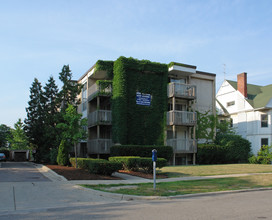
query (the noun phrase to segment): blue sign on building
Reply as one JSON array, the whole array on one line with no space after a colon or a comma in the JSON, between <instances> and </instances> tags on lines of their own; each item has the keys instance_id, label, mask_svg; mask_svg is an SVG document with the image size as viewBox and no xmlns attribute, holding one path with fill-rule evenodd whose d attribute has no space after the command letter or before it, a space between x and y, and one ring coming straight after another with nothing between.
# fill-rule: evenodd
<instances>
[{"instance_id":1,"label":"blue sign on building","mask_svg":"<svg viewBox=\"0 0 272 220\"><path fill-rule=\"evenodd\" d=\"M151 96L150 94L146 94L138 92L136 92L136 104L139 105L150 106L151 102Z\"/></svg>"}]
</instances>

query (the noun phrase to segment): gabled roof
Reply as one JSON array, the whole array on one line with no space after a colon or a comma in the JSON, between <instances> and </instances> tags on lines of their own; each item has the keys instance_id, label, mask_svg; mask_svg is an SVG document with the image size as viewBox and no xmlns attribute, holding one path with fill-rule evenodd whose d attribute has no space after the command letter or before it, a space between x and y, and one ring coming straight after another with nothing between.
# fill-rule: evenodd
<instances>
[{"instance_id":1,"label":"gabled roof","mask_svg":"<svg viewBox=\"0 0 272 220\"><path fill-rule=\"evenodd\" d=\"M250 105L252 105L252 107L256 109L266 107L266 106L271 99L272 97L272 84L266 86L262 86L250 84L247 84L247 90L248 96L247 100ZM229 80L225 80L236 90L237 90L237 82Z\"/></svg>"}]
</instances>

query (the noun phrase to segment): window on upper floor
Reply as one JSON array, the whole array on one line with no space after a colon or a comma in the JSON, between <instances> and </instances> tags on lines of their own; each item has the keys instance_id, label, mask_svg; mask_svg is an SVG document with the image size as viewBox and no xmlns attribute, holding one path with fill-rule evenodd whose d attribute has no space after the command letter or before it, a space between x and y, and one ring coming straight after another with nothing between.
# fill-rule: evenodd
<instances>
[{"instance_id":1,"label":"window on upper floor","mask_svg":"<svg viewBox=\"0 0 272 220\"><path fill-rule=\"evenodd\" d=\"M232 102L227 102L227 107L229 107L235 105L235 101L230 101Z\"/></svg>"},{"instance_id":2,"label":"window on upper floor","mask_svg":"<svg viewBox=\"0 0 272 220\"><path fill-rule=\"evenodd\" d=\"M266 114L262 114L261 117L261 127L268 127L268 115Z\"/></svg>"},{"instance_id":3,"label":"window on upper floor","mask_svg":"<svg viewBox=\"0 0 272 220\"><path fill-rule=\"evenodd\" d=\"M82 91L82 111L88 110L87 109L87 84L86 82L83 86Z\"/></svg>"},{"instance_id":4,"label":"window on upper floor","mask_svg":"<svg viewBox=\"0 0 272 220\"><path fill-rule=\"evenodd\" d=\"M268 146L268 138L261 138L261 146L266 145L264 146Z\"/></svg>"},{"instance_id":5,"label":"window on upper floor","mask_svg":"<svg viewBox=\"0 0 272 220\"><path fill-rule=\"evenodd\" d=\"M178 83L185 84L186 84L186 78L181 78L177 79L173 78L170 78L170 82Z\"/></svg>"}]
</instances>

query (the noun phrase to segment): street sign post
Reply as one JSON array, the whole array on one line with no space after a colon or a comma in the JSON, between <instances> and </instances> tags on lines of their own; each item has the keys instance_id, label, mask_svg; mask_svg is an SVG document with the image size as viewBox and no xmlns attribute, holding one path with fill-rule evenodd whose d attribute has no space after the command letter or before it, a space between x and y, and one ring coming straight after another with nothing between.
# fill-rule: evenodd
<instances>
[{"instance_id":1,"label":"street sign post","mask_svg":"<svg viewBox=\"0 0 272 220\"><path fill-rule=\"evenodd\" d=\"M157 150L155 149L152 150L152 154L153 168L153 178L154 182L153 187L154 191L156 188L156 168L157 154Z\"/></svg>"}]
</instances>

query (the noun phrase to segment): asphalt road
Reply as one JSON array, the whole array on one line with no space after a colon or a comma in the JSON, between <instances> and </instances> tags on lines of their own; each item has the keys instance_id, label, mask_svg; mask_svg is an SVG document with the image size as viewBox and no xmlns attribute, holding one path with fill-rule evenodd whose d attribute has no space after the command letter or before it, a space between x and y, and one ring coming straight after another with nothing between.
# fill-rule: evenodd
<instances>
[{"instance_id":1,"label":"asphalt road","mask_svg":"<svg viewBox=\"0 0 272 220\"><path fill-rule=\"evenodd\" d=\"M67 219L90 219L129 220L150 220L165 219L170 220L174 219L195 220L225 220L229 219L242 220L249 220L272 219L271 199L272 195L272 191L260 191L256 192L248 192L229 194L223 194L182 199L147 201L131 201L115 203L93 204L85 204L81 206L71 207L56 208L26 212L21 212L3 215L0 215L0 219Z\"/></svg>"},{"instance_id":2,"label":"asphalt road","mask_svg":"<svg viewBox=\"0 0 272 220\"><path fill-rule=\"evenodd\" d=\"M31 163L19 162L3 162L1 163L0 174L0 182L34 182L32 181L39 182L47 182L52 181L46 177L39 172Z\"/></svg>"}]
</instances>

